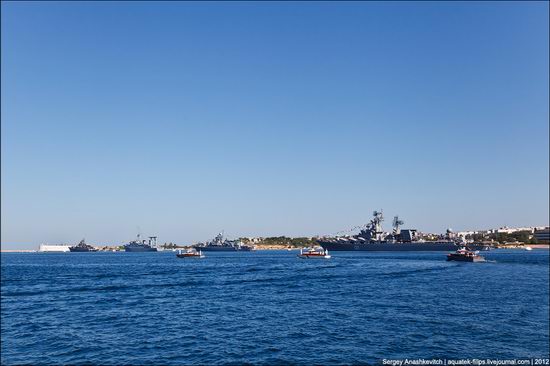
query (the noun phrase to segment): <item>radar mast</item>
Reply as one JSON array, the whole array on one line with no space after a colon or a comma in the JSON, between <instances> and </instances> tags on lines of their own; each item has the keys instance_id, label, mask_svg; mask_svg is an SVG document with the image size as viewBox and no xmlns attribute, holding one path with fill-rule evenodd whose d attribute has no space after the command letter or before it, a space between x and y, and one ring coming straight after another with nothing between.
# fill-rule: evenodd
<instances>
[{"instance_id":1,"label":"radar mast","mask_svg":"<svg viewBox=\"0 0 550 366\"><path fill-rule=\"evenodd\" d=\"M404 221L400 220L398 216L399 215L395 215L393 221L393 234L395 235L399 235L400 233L400 226L404 224Z\"/></svg>"}]
</instances>

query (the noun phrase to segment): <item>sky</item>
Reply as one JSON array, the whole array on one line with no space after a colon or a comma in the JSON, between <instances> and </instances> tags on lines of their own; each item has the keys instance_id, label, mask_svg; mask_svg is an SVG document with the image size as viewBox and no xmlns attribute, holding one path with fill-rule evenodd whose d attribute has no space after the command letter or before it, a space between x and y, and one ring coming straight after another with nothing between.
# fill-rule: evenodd
<instances>
[{"instance_id":1,"label":"sky","mask_svg":"<svg viewBox=\"0 0 550 366\"><path fill-rule=\"evenodd\" d=\"M84 238L91 244L120 244L134 238L137 232L158 236L159 241L183 244L210 239L222 230L231 238L243 236L308 236L332 234L366 223L374 210L384 209L386 230L395 214L405 221L404 227L433 232L512 226L541 226L549 223L549 2L1 2L1 241L3 249L36 248L41 243L75 243Z\"/></svg>"}]
</instances>

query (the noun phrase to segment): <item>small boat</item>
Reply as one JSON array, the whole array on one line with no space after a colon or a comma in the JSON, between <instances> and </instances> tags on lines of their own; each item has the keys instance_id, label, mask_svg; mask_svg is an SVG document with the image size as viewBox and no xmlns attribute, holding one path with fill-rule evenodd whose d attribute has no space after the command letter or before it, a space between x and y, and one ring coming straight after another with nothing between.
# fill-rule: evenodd
<instances>
[{"instance_id":1,"label":"small boat","mask_svg":"<svg viewBox=\"0 0 550 366\"><path fill-rule=\"evenodd\" d=\"M475 262L484 262L485 258L479 255L478 256L478 251L471 251L464 247L462 247L455 252L447 255L447 261L452 261Z\"/></svg>"},{"instance_id":2,"label":"small boat","mask_svg":"<svg viewBox=\"0 0 550 366\"><path fill-rule=\"evenodd\" d=\"M526 246L524 249L527 251L531 251L533 249L529 246Z\"/></svg>"},{"instance_id":3,"label":"small boat","mask_svg":"<svg viewBox=\"0 0 550 366\"><path fill-rule=\"evenodd\" d=\"M306 250L302 249L300 249L300 254L298 254L298 257L304 259L330 259L331 257L327 249L319 248L306 248Z\"/></svg>"},{"instance_id":4,"label":"small boat","mask_svg":"<svg viewBox=\"0 0 550 366\"><path fill-rule=\"evenodd\" d=\"M178 252L176 256L179 258L194 258L198 259L205 258L205 256L203 255L201 250L198 251L194 249L189 249L184 252L183 253L180 249Z\"/></svg>"}]
</instances>

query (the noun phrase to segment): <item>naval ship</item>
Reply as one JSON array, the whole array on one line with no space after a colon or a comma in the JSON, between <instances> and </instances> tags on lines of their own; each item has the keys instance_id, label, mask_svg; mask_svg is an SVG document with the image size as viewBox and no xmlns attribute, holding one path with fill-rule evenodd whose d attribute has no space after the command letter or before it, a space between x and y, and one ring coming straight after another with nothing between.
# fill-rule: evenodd
<instances>
[{"instance_id":1,"label":"naval ship","mask_svg":"<svg viewBox=\"0 0 550 366\"><path fill-rule=\"evenodd\" d=\"M130 242L123 247L126 252L157 252L157 237L153 236L152 237L148 237L148 241L142 239L139 233L136 240Z\"/></svg>"},{"instance_id":2,"label":"naval ship","mask_svg":"<svg viewBox=\"0 0 550 366\"><path fill-rule=\"evenodd\" d=\"M254 250L254 247L243 244L240 240L230 240L224 239L223 234L219 233L214 239L206 243L200 243L193 246L196 250L207 251L250 251Z\"/></svg>"},{"instance_id":3,"label":"naval ship","mask_svg":"<svg viewBox=\"0 0 550 366\"><path fill-rule=\"evenodd\" d=\"M84 239L82 239L77 245L69 247L69 251L72 252L96 252L99 250L98 249L93 247L93 246L86 244Z\"/></svg>"},{"instance_id":4,"label":"naval ship","mask_svg":"<svg viewBox=\"0 0 550 366\"><path fill-rule=\"evenodd\" d=\"M382 211L374 211L372 220L356 235L349 236L321 237L316 242L325 249L332 251L457 251L463 244L457 242L452 239L453 233L448 229L445 237L437 241L428 241L420 240L417 235L417 231L413 229L399 229L405 223L400 220L398 216L395 216L393 222L393 231L389 234L382 229L382 222L384 219ZM486 250L490 249L487 245L473 243L468 245L469 250Z\"/></svg>"}]
</instances>

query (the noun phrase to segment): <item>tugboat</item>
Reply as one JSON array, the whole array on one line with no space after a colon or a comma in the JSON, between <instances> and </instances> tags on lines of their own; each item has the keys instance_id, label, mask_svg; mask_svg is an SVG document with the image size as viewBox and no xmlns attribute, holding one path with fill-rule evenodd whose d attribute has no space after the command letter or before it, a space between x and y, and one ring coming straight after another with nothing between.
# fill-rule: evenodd
<instances>
[{"instance_id":1,"label":"tugboat","mask_svg":"<svg viewBox=\"0 0 550 366\"><path fill-rule=\"evenodd\" d=\"M485 258L479 255L477 251L471 251L464 247L461 248L453 253L448 254L447 257L447 261L452 261L473 262L485 262Z\"/></svg>"},{"instance_id":2,"label":"tugboat","mask_svg":"<svg viewBox=\"0 0 550 366\"><path fill-rule=\"evenodd\" d=\"M319 248L306 248L305 252L304 249L300 249L300 254L298 254L298 257L304 259L330 259L331 257L329 254L327 249Z\"/></svg>"},{"instance_id":3,"label":"tugboat","mask_svg":"<svg viewBox=\"0 0 550 366\"><path fill-rule=\"evenodd\" d=\"M82 239L77 245L69 247L70 252L97 252L98 250L99 249L95 248L92 246L85 243L85 239Z\"/></svg>"},{"instance_id":4,"label":"tugboat","mask_svg":"<svg viewBox=\"0 0 550 366\"><path fill-rule=\"evenodd\" d=\"M139 233L136 240L130 242L123 247L126 252L157 252L156 241L157 237L149 237L148 243L146 243L146 240L142 240Z\"/></svg>"},{"instance_id":5,"label":"tugboat","mask_svg":"<svg viewBox=\"0 0 550 366\"><path fill-rule=\"evenodd\" d=\"M198 251L194 249L189 249L184 252L183 253L181 249L180 251L179 249L178 254L175 255L179 258L190 258L201 259L206 257L203 255L201 250Z\"/></svg>"}]
</instances>

